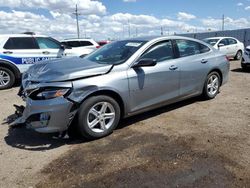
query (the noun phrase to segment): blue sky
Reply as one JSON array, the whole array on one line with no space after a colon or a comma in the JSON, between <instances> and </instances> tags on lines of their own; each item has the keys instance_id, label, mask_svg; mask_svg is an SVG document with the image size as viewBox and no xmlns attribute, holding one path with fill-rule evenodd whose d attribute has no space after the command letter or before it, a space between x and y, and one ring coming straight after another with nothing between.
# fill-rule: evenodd
<instances>
[{"instance_id":1,"label":"blue sky","mask_svg":"<svg viewBox=\"0 0 250 188\"><path fill-rule=\"evenodd\" d=\"M131 37L137 35L141 36L146 35L156 35L160 33L160 28L163 27L165 34L193 32L204 32L210 30L219 30L221 27L221 20L223 13L225 16L225 29L234 29L250 27L250 0L176 0L172 1L162 0L73 0L4 0L0 0L0 28L1 26L0 34L13 33L19 33L25 31L33 31L37 33L49 35L60 39L76 36L76 25L75 18L72 13L77 2L79 8L79 12L83 14L79 19L80 25L81 37L90 37L98 39L113 38L118 38L129 37L129 27L131 30Z\"/></svg>"},{"instance_id":2,"label":"blue sky","mask_svg":"<svg viewBox=\"0 0 250 188\"><path fill-rule=\"evenodd\" d=\"M123 1L115 0L101 0L107 6L110 13L123 12L123 13L128 12L135 14L146 14L153 15L161 17L170 16L175 16L179 12L187 12L191 13L200 17L209 17L207 16L216 17L221 17L223 12L227 15L235 18L245 16L249 17L250 11L245 11L244 8L246 6L250 6L250 1L245 0L239 1L241 0L173 0L175 1L169 0L138 0L135 2L127 3L123 3ZM246 4L240 7L236 5L241 2Z\"/></svg>"}]
</instances>

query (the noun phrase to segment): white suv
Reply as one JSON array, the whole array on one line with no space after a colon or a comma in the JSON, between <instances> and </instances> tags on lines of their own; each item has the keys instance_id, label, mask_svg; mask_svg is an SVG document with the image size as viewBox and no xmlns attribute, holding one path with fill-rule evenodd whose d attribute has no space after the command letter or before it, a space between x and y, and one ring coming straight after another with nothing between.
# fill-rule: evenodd
<instances>
[{"instance_id":1,"label":"white suv","mask_svg":"<svg viewBox=\"0 0 250 188\"><path fill-rule=\"evenodd\" d=\"M241 60L244 49L244 44L236 39L231 37L216 37L212 38L207 38L202 40L211 45L222 52L230 58L234 58L236 60Z\"/></svg>"},{"instance_id":2,"label":"white suv","mask_svg":"<svg viewBox=\"0 0 250 188\"><path fill-rule=\"evenodd\" d=\"M97 42L92 39L80 39L76 38L78 39L64 39L61 43L67 46L72 48L74 51L78 51L79 52L84 51L88 53L90 53L100 47L100 46Z\"/></svg>"},{"instance_id":3,"label":"white suv","mask_svg":"<svg viewBox=\"0 0 250 188\"><path fill-rule=\"evenodd\" d=\"M22 73L25 71L33 64L41 61L68 56L82 56L90 53L89 50L83 51L76 51L70 47L66 47L58 41L50 37L45 36L41 35L36 35L33 33L28 33L24 34L0 35L0 90L2 89L11 88L16 81L16 80L20 79Z\"/></svg>"}]
</instances>

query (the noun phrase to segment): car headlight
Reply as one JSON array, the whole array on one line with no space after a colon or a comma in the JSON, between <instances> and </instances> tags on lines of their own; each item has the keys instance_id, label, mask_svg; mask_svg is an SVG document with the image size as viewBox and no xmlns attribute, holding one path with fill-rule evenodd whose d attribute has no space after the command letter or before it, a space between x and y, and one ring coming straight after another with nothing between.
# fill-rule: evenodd
<instances>
[{"instance_id":1,"label":"car headlight","mask_svg":"<svg viewBox=\"0 0 250 188\"><path fill-rule=\"evenodd\" d=\"M32 97L38 100L48 99L52 99L54 98L66 96L70 92L70 88L56 88L58 89L52 88L47 88L49 89L45 89L41 91L40 91L34 96Z\"/></svg>"}]
</instances>

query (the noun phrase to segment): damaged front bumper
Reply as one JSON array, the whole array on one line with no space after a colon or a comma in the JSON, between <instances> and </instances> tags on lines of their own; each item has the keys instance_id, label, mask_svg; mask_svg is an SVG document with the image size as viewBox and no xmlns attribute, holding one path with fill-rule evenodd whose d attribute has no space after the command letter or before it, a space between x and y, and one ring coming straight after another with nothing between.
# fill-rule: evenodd
<instances>
[{"instance_id":1,"label":"damaged front bumper","mask_svg":"<svg viewBox=\"0 0 250 188\"><path fill-rule=\"evenodd\" d=\"M74 103L63 97L59 97L57 98L45 100L33 100L29 98L26 98L26 106L21 114L20 109L19 110L20 117L15 120L10 126L13 126L19 124L26 124L27 127L33 129L38 132L43 133L47 133L62 132L66 130L70 124L74 117L76 113L76 111L74 107Z\"/></svg>"}]
</instances>

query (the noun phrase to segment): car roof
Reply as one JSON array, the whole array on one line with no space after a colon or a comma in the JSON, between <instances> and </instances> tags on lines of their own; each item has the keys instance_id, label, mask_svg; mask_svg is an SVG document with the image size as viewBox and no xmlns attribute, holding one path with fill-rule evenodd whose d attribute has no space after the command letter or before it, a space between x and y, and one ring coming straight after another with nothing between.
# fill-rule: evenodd
<instances>
[{"instance_id":1,"label":"car roof","mask_svg":"<svg viewBox=\"0 0 250 188\"><path fill-rule=\"evenodd\" d=\"M72 38L70 39L63 39L62 42L73 41L95 41L93 39L89 38Z\"/></svg>"},{"instance_id":2,"label":"car roof","mask_svg":"<svg viewBox=\"0 0 250 188\"><path fill-rule=\"evenodd\" d=\"M211 37L209 38L204 38L207 39L218 39L231 38L236 39L232 37Z\"/></svg>"},{"instance_id":3,"label":"car roof","mask_svg":"<svg viewBox=\"0 0 250 188\"><path fill-rule=\"evenodd\" d=\"M28 34L1 34L0 37L2 38L17 37L49 37L44 35L40 35L34 34L36 35Z\"/></svg>"},{"instance_id":4,"label":"car roof","mask_svg":"<svg viewBox=\"0 0 250 188\"><path fill-rule=\"evenodd\" d=\"M199 41L196 39L187 37L175 35L171 35L169 36L152 36L138 37L134 38L126 39L125 40L145 41L145 42L155 40L164 40L179 39L183 39L190 40Z\"/></svg>"}]
</instances>

